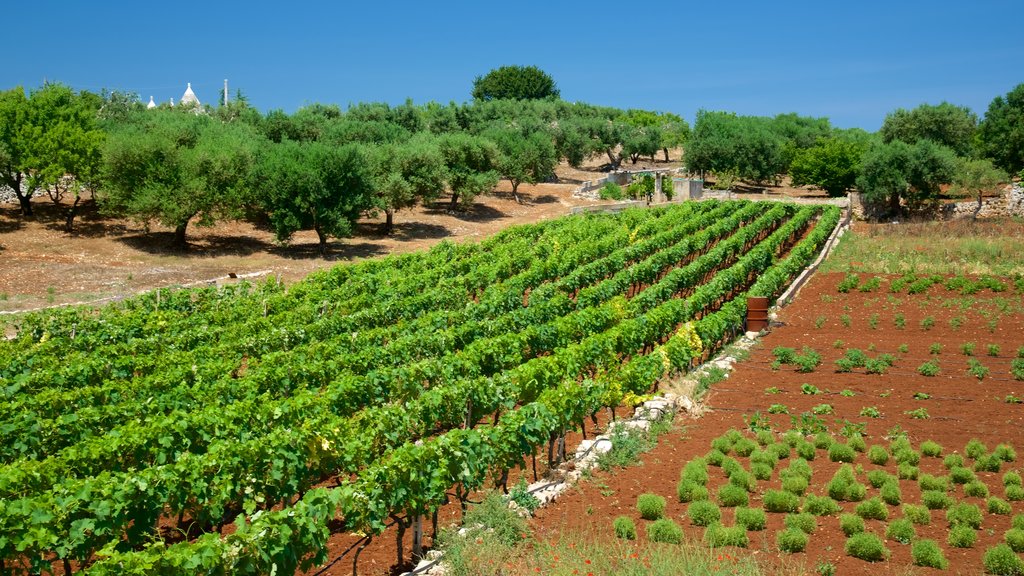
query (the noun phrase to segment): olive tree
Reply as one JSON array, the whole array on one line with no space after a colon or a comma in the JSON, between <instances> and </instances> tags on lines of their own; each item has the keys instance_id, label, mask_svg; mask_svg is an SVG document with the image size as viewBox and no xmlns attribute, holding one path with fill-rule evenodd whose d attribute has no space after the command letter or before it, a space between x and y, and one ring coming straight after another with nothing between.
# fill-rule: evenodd
<instances>
[{"instance_id":1,"label":"olive tree","mask_svg":"<svg viewBox=\"0 0 1024 576\"><path fill-rule=\"evenodd\" d=\"M501 177L510 181L515 199L519 203L518 186L524 182L532 184L547 180L554 175L554 169L558 161L558 155L550 136L544 132L536 131L526 134L519 130L508 128L494 128L484 133L484 136L494 142L497 147L496 169Z\"/></svg>"},{"instance_id":2,"label":"olive tree","mask_svg":"<svg viewBox=\"0 0 1024 576\"><path fill-rule=\"evenodd\" d=\"M499 99L530 99L559 98L559 90L551 76L535 66L517 66L513 65L500 67L474 79L472 93L474 99L484 101Z\"/></svg>"},{"instance_id":3,"label":"olive tree","mask_svg":"<svg viewBox=\"0 0 1024 576\"><path fill-rule=\"evenodd\" d=\"M941 185L950 183L956 170L957 160L952 150L928 140L920 140L913 145L897 140L886 143L878 143L870 148L863 157L861 172L857 180L857 185L870 203L887 204L890 215L899 215L902 211L901 203L906 203L907 209L913 211L937 200Z\"/></svg>"},{"instance_id":4,"label":"olive tree","mask_svg":"<svg viewBox=\"0 0 1024 576\"><path fill-rule=\"evenodd\" d=\"M375 206L385 212L385 233L390 234L394 227L394 216L397 211L435 200L444 191L446 174L444 160L439 147L431 136L423 134L404 144L391 144L370 148L369 152L370 158L371 186L375 197Z\"/></svg>"},{"instance_id":5,"label":"olive tree","mask_svg":"<svg viewBox=\"0 0 1024 576\"><path fill-rule=\"evenodd\" d=\"M470 206L477 195L489 192L493 189L500 177L496 169L498 153L496 145L486 138L462 133L451 133L438 137L438 145L445 163L447 183L451 194L451 208L455 209L458 205Z\"/></svg>"},{"instance_id":6,"label":"olive tree","mask_svg":"<svg viewBox=\"0 0 1024 576\"><path fill-rule=\"evenodd\" d=\"M1024 169L1024 83L1018 85L1005 96L998 96L991 102L979 127L977 142L980 153L985 157L990 158L995 166L1012 173L1016 173Z\"/></svg>"},{"instance_id":7,"label":"olive tree","mask_svg":"<svg viewBox=\"0 0 1024 576\"><path fill-rule=\"evenodd\" d=\"M927 139L952 149L957 155L966 156L971 150L973 138L978 122L977 116L966 107L958 106L943 101L938 105L923 104L911 110L900 108L887 115L879 132L884 142L890 142L897 140L912 144L920 140Z\"/></svg>"}]
</instances>

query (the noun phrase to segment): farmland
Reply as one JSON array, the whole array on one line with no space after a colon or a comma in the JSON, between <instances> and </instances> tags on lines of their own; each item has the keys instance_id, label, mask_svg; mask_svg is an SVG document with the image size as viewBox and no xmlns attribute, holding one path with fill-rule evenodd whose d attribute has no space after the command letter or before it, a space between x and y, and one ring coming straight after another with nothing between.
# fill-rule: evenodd
<instances>
[{"instance_id":1,"label":"farmland","mask_svg":"<svg viewBox=\"0 0 1024 576\"><path fill-rule=\"evenodd\" d=\"M597 476L550 509L541 510L533 524L542 553L524 555L523 574L550 561L554 553L567 560L568 573L584 561L563 544L573 538L608 543L589 547L592 556L616 549L625 557L651 555L649 544L615 542L611 519L624 515L636 523L639 543L652 523L642 519L636 505L641 494L654 492L668 501L663 516L679 524L690 541L728 545L701 565L710 568L725 550L738 573L828 574L931 573L924 558L945 558L947 574L979 574L989 569L984 559L989 550L1016 537L1024 507L1016 480L1022 468L1015 452L1023 445L1024 305L1020 277L985 275L1016 265L1013 256L989 258L1015 236L996 234L997 224L984 224L981 233L951 238L939 224L924 224L917 231L895 226L883 231L859 224L825 265L835 272L816 274L792 305L780 311L779 323L726 379L712 385L703 416L681 420L682 429L667 435L639 466ZM719 526L732 527L752 513L732 511L764 509L765 526L736 533L698 525L707 514L720 514ZM912 269L906 258L925 260L931 255L931 267L914 274L885 274L886 265ZM854 556L873 535L881 542L881 556L872 562ZM833 487L837 474L865 488L853 497ZM696 466L708 473L701 490L683 484ZM860 524L869 536L859 537L852 554L847 541ZM912 552L928 539L941 553ZM702 498L714 505L695 513L691 506ZM978 516L971 528L961 526L965 515ZM961 268L977 272L966 277L952 272ZM799 526L810 531L805 537L793 533ZM751 482L739 492L725 486L742 484Z\"/></svg>"},{"instance_id":2,"label":"farmland","mask_svg":"<svg viewBox=\"0 0 1024 576\"><path fill-rule=\"evenodd\" d=\"M326 561L325 541L332 530L375 534L396 521L400 532L437 510L453 490L460 501L489 481L500 483L538 447L555 442L600 409L649 392L661 376L699 361L732 336L742 323L747 291L776 295L815 255L840 218L835 208L713 201L606 216L571 217L507 230L480 244L441 244L429 251L328 269L290 287L276 282L203 290L160 290L101 309L65 309L22 316L16 337L0 347L3 398L0 545L5 570L102 574L282 573Z\"/></svg>"}]
</instances>

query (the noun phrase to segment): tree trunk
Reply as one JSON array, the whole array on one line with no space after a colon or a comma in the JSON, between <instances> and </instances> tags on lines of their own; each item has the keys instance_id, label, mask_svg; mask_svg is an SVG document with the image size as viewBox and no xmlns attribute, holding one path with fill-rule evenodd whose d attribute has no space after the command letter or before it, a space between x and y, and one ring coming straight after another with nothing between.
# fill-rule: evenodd
<instances>
[{"instance_id":1,"label":"tree trunk","mask_svg":"<svg viewBox=\"0 0 1024 576\"><path fill-rule=\"evenodd\" d=\"M898 216L900 213L900 195L895 193L890 195L890 211L894 216Z\"/></svg>"},{"instance_id":2,"label":"tree trunk","mask_svg":"<svg viewBox=\"0 0 1024 576\"><path fill-rule=\"evenodd\" d=\"M518 180L510 179L512 186L512 191L515 201L519 204L523 204L517 192L519 186L521 182Z\"/></svg>"},{"instance_id":3,"label":"tree trunk","mask_svg":"<svg viewBox=\"0 0 1024 576\"><path fill-rule=\"evenodd\" d=\"M187 248L186 232L188 224L188 220L178 225L175 229L172 244L174 248L183 250Z\"/></svg>"},{"instance_id":4,"label":"tree trunk","mask_svg":"<svg viewBox=\"0 0 1024 576\"><path fill-rule=\"evenodd\" d=\"M318 248L320 256L326 258L327 254L327 236L318 225L314 228L318 238Z\"/></svg>"},{"instance_id":5,"label":"tree trunk","mask_svg":"<svg viewBox=\"0 0 1024 576\"><path fill-rule=\"evenodd\" d=\"M616 169L620 166L622 159L621 155L616 155L613 150L613 149L609 148L605 150L610 162L612 169Z\"/></svg>"},{"instance_id":6,"label":"tree trunk","mask_svg":"<svg viewBox=\"0 0 1024 576\"><path fill-rule=\"evenodd\" d=\"M455 210L457 208L458 204L459 194L455 192L453 192L450 204L450 208L451 210Z\"/></svg>"},{"instance_id":7,"label":"tree trunk","mask_svg":"<svg viewBox=\"0 0 1024 576\"><path fill-rule=\"evenodd\" d=\"M976 220L979 216L981 212L983 205L983 194L980 189L978 192L978 199L977 206L974 213L972 217L973 220Z\"/></svg>"},{"instance_id":8,"label":"tree trunk","mask_svg":"<svg viewBox=\"0 0 1024 576\"><path fill-rule=\"evenodd\" d=\"M18 189L15 189L15 193L19 201L21 210L21 215L27 217L32 217L33 213L31 201L31 194L27 195L23 195Z\"/></svg>"},{"instance_id":9,"label":"tree trunk","mask_svg":"<svg viewBox=\"0 0 1024 576\"><path fill-rule=\"evenodd\" d=\"M76 215L77 207L81 199L77 194L72 205L68 210L65 215L65 231L69 234L73 232L73 222Z\"/></svg>"},{"instance_id":10,"label":"tree trunk","mask_svg":"<svg viewBox=\"0 0 1024 576\"><path fill-rule=\"evenodd\" d=\"M663 150L665 161L665 162L669 162L670 160L669 155L669 151L667 147L666 146Z\"/></svg>"},{"instance_id":11,"label":"tree trunk","mask_svg":"<svg viewBox=\"0 0 1024 576\"><path fill-rule=\"evenodd\" d=\"M385 223L384 230L385 235L391 235L393 231L394 227L394 221L393 223L394 215L394 210L390 209L385 210L386 219Z\"/></svg>"}]
</instances>

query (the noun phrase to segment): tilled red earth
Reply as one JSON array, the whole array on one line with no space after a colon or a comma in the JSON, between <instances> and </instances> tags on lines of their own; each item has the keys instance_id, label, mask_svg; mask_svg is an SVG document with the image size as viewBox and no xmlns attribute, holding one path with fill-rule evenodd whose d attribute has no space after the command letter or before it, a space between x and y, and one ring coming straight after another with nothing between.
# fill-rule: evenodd
<instances>
[{"instance_id":1,"label":"tilled red earth","mask_svg":"<svg viewBox=\"0 0 1024 576\"><path fill-rule=\"evenodd\" d=\"M707 398L708 412L699 418L678 417L683 429L664 437L653 451L643 456L643 464L612 473L599 473L561 497L557 504L539 511L533 523L539 538L554 540L568 531L584 532L598 538L612 538L611 520L620 515L633 516L644 539L644 524L636 510L636 496L646 492L662 494L669 502L666 515L681 524L689 537L699 542L704 529L691 525L685 516L686 505L678 502L675 492L680 470L687 461L708 452L712 440L731 428L746 430L746 422L756 411L765 416L771 404L785 405L790 413L770 415L774 430L781 433L791 428L791 418L822 404L831 404L834 413L819 416L837 437L845 422L866 424L866 444L890 445L885 436L897 427L908 435L915 448L926 439L940 443L945 453L962 452L969 439L978 438L991 449L1004 442L1024 451L1024 405L1005 402L1008 395L1024 398L1024 382L1013 380L1009 363L1024 342L1024 299L1012 287L999 294L987 290L968 296L935 285L922 295L890 294L888 276L873 293L836 291L843 274L819 274L804 288L796 302L779 313L782 325L774 328L726 380L715 385ZM939 573L935 569L913 567L909 545L885 541L892 554L888 562L873 564L847 556L837 516L821 517L805 552L791 555L777 553L774 534L783 527L783 515L770 513L767 531L749 533L751 551L766 564L766 573L814 573L819 562L832 562L838 574ZM935 510L930 525L916 527L918 537L937 540L950 563L948 574L981 574L984 550L1003 541L1011 517L985 513L975 546L964 550L947 545L948 527L943 510ZM851 373L836 373L834 362L849 348L859 348L872 358L886 352L898 358L885 374L866 374L862 367ZM783 346L800 350L806 345L822 355L822 364L811 373L798 373L792 365L772 370L772 348ZM809 493L821 495L840 464L830 462L824 450L817 450ZM978 472L994 496L1003 497L1002 473L1022 469L1019 461L1004 465L999 473ZM982 381L967 372L969 358L960 350L965 343L975 343L974 358L990 370ZM762 507L761 495L766 489L781 488L777 471L787 464L782 461L771 481L760 482L749 506ZM920 503L920 490L916 481L900 480L904 503ZM921 474L946 475L941 458L922 458ZM726 480L720 469L711 466L708 487L712 497ZM916 368L935 357L942 372L933 378L920 375ZM898 465L874 466L861 454L857 460L864 472L881 468L894 475ZM950 496L985 508L985 499L965 497L960 486ZM866 529L884 539L885 523L868 519ZM733 525L733 512L723 507L723 524ZM925 408L928 418L914 418L906 412ZM889 506L889 521L902 516L898 506ZM1014 515L1024 512L1024 502L1012 502ZM861 416L864 408L876 408L879 417ZM804 383L820 389L818 394L803 393ZM933 342L942 346L939 355L929 354ZM844 512L854 512L855 503L841 503ZM989 356L989 343L1000 347L996 356ZM915 399L916 392L929 395L927 399ZM879 492L868 486L868 498Z\"/></svg>"}]
</instances>

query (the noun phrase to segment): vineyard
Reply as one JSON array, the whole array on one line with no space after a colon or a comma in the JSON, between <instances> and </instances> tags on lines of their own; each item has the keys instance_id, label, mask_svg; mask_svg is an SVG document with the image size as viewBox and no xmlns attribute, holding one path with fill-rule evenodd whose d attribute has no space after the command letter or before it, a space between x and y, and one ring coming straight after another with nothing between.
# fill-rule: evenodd
<instances>
[{"instance_id":1,"label":"vineyard","mask_svg":"<svg viewBox=\"0 0 1024 576\"><path fill-rule=\"evenodd\" d=\"M432 518L453 492L460 503L485 486L501 486L539 450L562 458L566 432L582 429L595 414L653 392L662 377L691 368L729 341L744 325L747 294L776 297L816 255L841 218L836 207L707 201L608 215L569 217L506 230L482 243L442 243L428 252L394 256L326 270L290 287L276 281L196 290L161 290L100 309L74 308L26 315L20 319L16 337L0 344L0 573L173 574L288 574L326 562L326 541L333 530L378 535L390 524L402 532Z\"/></svg>"}]
</instances>

